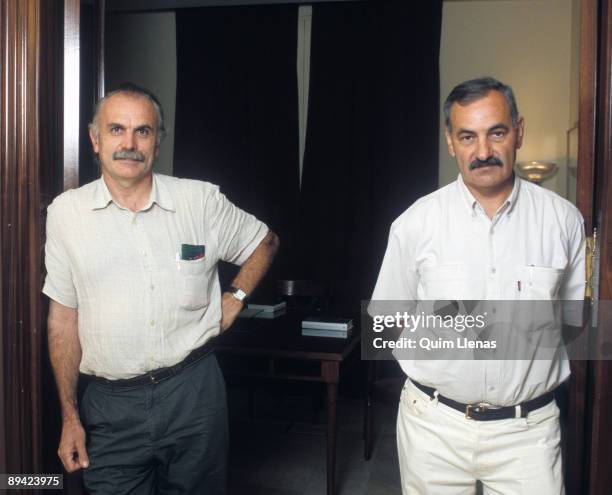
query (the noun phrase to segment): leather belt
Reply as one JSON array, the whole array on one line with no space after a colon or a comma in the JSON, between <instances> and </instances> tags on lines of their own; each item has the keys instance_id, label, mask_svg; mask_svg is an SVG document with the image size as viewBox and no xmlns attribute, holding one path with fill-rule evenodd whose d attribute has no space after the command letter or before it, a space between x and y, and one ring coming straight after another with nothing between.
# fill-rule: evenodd
<instances>
[{"instance_id":1,"label":"leather belt","mask_svg":"<svg viewBox=\"0 0 612 495\"><path fill-rule=\"evenodd\" d=\"M540 408L548 404L554 400L554 390L546 393L536 398L517 405L500 407L493 407L487 404L481 403L466 404L455 401L437 393L437 400L442 403L456 410L464 413L466 418L481 421L497 420L515 418L523 418L527 416L529 412ZM411 381L416 387L429 396L432 401L436 398L435 389L412 380Z\"/></svg>"},{"instance_id":2,"label":"leather belt","mask_svg":"<svg viewBox=\"0 0 612 495\"><path fill-rule=\"evenodd\" d=\"M117 387L132 387L145 385L156 384L171 377L181 373L183 369L201 359L213 351L213 346L211 340L202 346L190 352L184 360L172 366L168 367L160 368L132 378L112 380L93 375L84 375L88 378L96 382Z\"/></svg>"}]
</instances>

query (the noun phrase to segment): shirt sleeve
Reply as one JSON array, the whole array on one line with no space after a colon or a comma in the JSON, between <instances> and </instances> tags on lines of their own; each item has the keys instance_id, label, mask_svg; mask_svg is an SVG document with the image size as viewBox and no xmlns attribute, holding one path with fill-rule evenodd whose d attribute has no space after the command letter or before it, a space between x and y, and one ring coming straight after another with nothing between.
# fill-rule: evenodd
<instances>
[{"instance_id":1,"label":"shirt sleeve","mask_svg":"<svg viewBox=\"0 0 612 495\"><path fill-rule=\"evenodd\" d=\"M413 249L408 249L405 247L407 243L405 239L400 238L399 233L392 226L386 251L372 297L373 300L417 300L417 289L419 277L415 266Z\"/></svg>"},{"instance_id":2,"label":"shirt sleeve","mask_svg":"<svg viewBox=\"0 0 612 495\"><path fill-rule=\"evenodd\" d=\"M48 208L47 212L46 233L45 256L45 264L47 273L45 283L43 289L43 293L60 304L72 308L78 308L76 290L73 283L70 259L62 239L62 231L56 206L52 204Z\"/></svg>"},{"instance_id":3,"label":"shirt sleeve","mask_svg":"<svg viewBox=\"0 0 612 495\"><path fill-rule=\"evenodd\" d=\"M563 318L565 323L576 326L580 326L582 319L582 305L585 294L585 288L586 272L585 265L586 245L584 227L581 215L577 214L576 217L568 229L569 233L568 240L568 264L562 286L560 292L560 296L563 303Z\"/></svg>"},{"instance_id":4,"label":"shirt sleeve","mask_svg":"<svg viewBox=\"0 0 612 495\"><path fill-rule=\"evenodd\" d=\"M217 235L220 259L239 265L243 264L261 242L269 230L267 226L252 215L242 210L229 201L216 187L211 197L212 226Z\"/></svg>"},{"instance_id":5,"label":"shirt sleeve","mask_svg":"<svg viewBox=\"0 0 612 495\"><path fill-rule=\"evenodd\" d=\"M387 247L373 294L367 309L368 314L374 318L384 315L395 314L399 311L413 312L414 308L414 302L417 298L418 274L414 266L414 250L413 243L408 242L406 231L401 236L394 224L391 229ZM410 245L410 249L406 249L406 245Z\"/></svg>"}]
</instances>

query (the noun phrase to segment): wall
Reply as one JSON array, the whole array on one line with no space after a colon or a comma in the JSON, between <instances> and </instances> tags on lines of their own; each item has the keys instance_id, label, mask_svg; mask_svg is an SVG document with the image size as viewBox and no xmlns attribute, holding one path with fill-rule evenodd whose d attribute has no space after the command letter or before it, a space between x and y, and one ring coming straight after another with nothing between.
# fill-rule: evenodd
<instances>
[{"instance_id":1,"label":"wall","mask_svg":"<svg viewBox=\"0 0 612 495\"><path fill-rule=\"evenodd\" d=\"M571 143L571 147L569 151L568 164L569 168L567 178L567 198L575 204L576 198L576 175L578 143L578 132L577 127L579 116L579 78L580 46L580 0L572 0L572 8L571 51L570 80L570 121L571 125L576 127L571 133L568 138Z\"/></svg>"},{"instance_id":2,"label":"wall","mask_svg":"<svg viewBox=\"0 0 612 495\"><path fill-rule=\"evenodd\" d=\"M176 55L175 16L173 12L156 12L152 13L126 13L109 15L107 20L105 65L106 73L106 90L113 90L122 82L129 81L151 90L159 99L164 110L168 133L160 148L160 153L155 163L155 168L158 172L171 175L173 168L174 130L176 84Z\"/></svg>"},{"instance_id":3,"label":"wall","mask_svg":"<svg viewBox=\"0 0 612 495\"><path fill-rule=\"evenodd\" d=\"M566 130L573 125L570 109L570 95L572 60L572 0L487 0L477 1L444 1L440 63L441 81L441 96L442 102L455 84L464 80L483 75L491 75L512 86L515 91L519 109L525 120L525 139L517 161L539 160L555 162L561 169L543 185L563 195L566 193ZM440 185L447 184L457 177L455 160L449 156L442 131L440 138ZM440 121L443 130L443 118L441 114Z\"/></svg>"}]
</instances>

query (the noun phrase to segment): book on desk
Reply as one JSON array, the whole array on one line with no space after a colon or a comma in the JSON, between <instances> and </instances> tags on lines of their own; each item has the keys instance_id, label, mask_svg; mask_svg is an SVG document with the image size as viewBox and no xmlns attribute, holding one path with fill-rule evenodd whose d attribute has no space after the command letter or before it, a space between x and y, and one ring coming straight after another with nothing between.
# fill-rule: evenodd
<instances>
[{"instance_id":1,"label":"book on desk","mask_svg":"<svg viewBox=\"0 0 612 495\"><path fill-rule=\"evenodd\" d=\"M301 322L301 335L312 337L324 337L340 339L347 339L352 335L353 319L324 316L310 316L305 318ZM269 303L265 304L261 303L250 303L238 314L239 318L248 319L273 319L281 316L287 313L286 302L281 302Z\"/></svg>"},{"instance_id":2,"label":"book on desk","mask_svg":"<svg viewBox=\"0 0 612 495\"><path fill-rule=\"evenodd\" d=\"M286 313L286 302L282 301L268 304L253 304L249 303L239 314L238 317L243 318L254 318L273 319L283 315Z\"/></svg>"},{"instance_id":3,"label":"book on desk","mask_svg":"<svg viewBox=\"0 0 612 495\"><path fill-rule=\"evenodd\" d=\"M333 338L347 338L351 336L353 324L352 319L345 318L323 317L307 317L302 322L302 335L305 336L328 337Z\"/></svg>"}]
</instances>

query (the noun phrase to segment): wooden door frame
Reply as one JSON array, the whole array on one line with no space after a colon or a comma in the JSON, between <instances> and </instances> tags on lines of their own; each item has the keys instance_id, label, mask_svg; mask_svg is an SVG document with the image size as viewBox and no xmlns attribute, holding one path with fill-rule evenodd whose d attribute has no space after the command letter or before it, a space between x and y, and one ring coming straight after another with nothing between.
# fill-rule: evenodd
<instances>
[{"instance_id":1,"label":"wooden door frame","mask_svg":"<svg viewBox=\"0 0 612 495\"><path fill-rule=\"evenodd\" d=\"M63 190L79 187L79 149L81 132L86 132L81 128L80 117L80 58L81 54L80 35L80 8L81 0L64 0L64 124L63 147L64 164L63 175ZM95 26L95 89L94 94L96 100L102 97L105 91L105 69L104 65L105 23L106 0L94 0L94 10L96 19Z\"/></svg>"},{"instance_id":2,"label":"wooden door frame","mask_svg":"<svg viewBox=\"0 0 612 495\"><path fill-rule=\"evenodd\" d=\"M44 0L5 0L0 3L0 169L0 323L0 473L40 473L42 468L42 364L43 345L42 252L44 241L44 201L56 191L55 175L60 168L57 134L60 128L57 80L61 80L56 71L61 51L59 36L61 28L58 3Z\"/></svg>"},{"instance_id":3,"label":"wooden door frame","mask_svg":"<svg viewBox=\"0 0 612 495\"><path fill-rule=\"evenodd\" d=\"M580 0L580 53L579 76L579 115L577 181L576 203L584 218L586 235L593 236L593 192L595 161L598 55L598 0ZM569 384L568 419L566 426L566 452L572 452L571 459L565 458L566 487L569 495L581 495L586 492L588 476L587 467L589 455L587 446L590 433L588 427L590 413L588 395L588 378L590 366L586 358L589 349L579 349L571 365L572 373Z\"/></svg>"},{"instance_id":4,"label":"wooden door frame","mask_svg":"<svg viewBox=\"0 0 612 495\"><path fill-rule=\"evenodd\" d=\"M598 293L593 296L604 302L612 300L612 166L612 54L612 0L581 0L579 141L577 181L577 205L584 217L587 236L592 236L596 225L598 240L596 244L599 251ZM568 449L572 458L567 460L567 486L569 495L598 494L609 493L612 489L612 472L609 468L609 460L612 454L612 362L608 360L587 361L586 356L597 354L603 343L612 344L612 314L607 305L599 305L597 317L597 335L593 348L580 350L582 360L573 361L570 389L568 432Z\"/></svg>"},{"instance_id":5,"label":"wooden door frame","mask_svg":"<svg viewBox=\"0 0 612 495\"><path fill-rule=\"evenodd\" d=\"M596 113L596 148L594 176L594 222L598 224L599 270L599 300L605 303L599 305L597 317L597 335L594 350L599 354L604 345L612 346L612 313L609 303L612 298L612 56L612 0L600 0L599 33L599 57L598 84ZM594 495L612 492L612 471L610 467L610 459L612 455L612 363L609 356L601 355L599 360L591 362L589 377L589 401L592 405L592 410L588 448L588 492Z\"/></svg>"},{"instance_id":6,"label":"wooden door frame","mask_svg":"<svg viewBox=\"0 0 612 495\"><path fill-rule=\"evenodd\" d=\"M79 111L80 89L80 0L64 0L64 75L63 98L63 164L63 189L66 190L78 187L79 177L79 157L80 115Z\"/></svg>"}]
</instances>

